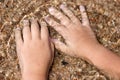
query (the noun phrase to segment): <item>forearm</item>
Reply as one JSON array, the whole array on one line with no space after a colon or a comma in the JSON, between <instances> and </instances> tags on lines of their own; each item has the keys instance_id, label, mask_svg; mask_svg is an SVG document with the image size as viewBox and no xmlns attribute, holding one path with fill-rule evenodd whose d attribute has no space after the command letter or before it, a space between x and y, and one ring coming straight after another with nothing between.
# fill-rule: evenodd
<instances>
[{"instance_id":1,"label":"forearm","mask_svg":"<svg viewBox=\"0 0 120 80\"><path fill-rule=\"evenodd\" d=\"M100 45L93 48L94 49L91 48L90 52L89 50L85 52L89 53L89 55L86 55L87 59L91 61L95 66L107 73L113 76L114 77L119 77L120 75L120 67L119 69L120 65L120 57L109 50Z\"/></svg>"}]
</instances>

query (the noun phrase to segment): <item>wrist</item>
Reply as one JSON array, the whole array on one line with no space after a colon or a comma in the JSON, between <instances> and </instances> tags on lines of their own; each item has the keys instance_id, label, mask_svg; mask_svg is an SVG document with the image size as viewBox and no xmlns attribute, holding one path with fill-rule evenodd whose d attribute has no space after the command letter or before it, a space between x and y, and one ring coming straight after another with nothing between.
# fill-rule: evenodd
<instances>
[{"instance_id":1,"label":"wrist","mask_svg":"<svg viewBox=\"0 0 120 80\"><path fill-rule=\"evenodd\" d=\"M84 57L92 61L98 57L99 56L104 54L104 53L107 49L100 44L95 44L88 46L89 47L85 50L84 51Z\"/></svg>"},{"instance_id":2,"label":"wrist","mask_svg":"<svg viewBox=\"0 0 120 80\"><path fill-rule=\"evenodd\" d=\"M82 58L88 59L92 59L90 58L92 57L97 53L95 52L99 52L97 51L102 47L104 47L102 45L97 42L95 43L89 43L91 44L88 43L87 47L86 45L84 46L83 44L82 49L77 50L78 56Z\"/></svg>"},{"instance_id":3,"label":"wrist","mask_svg":"<svg viewBox=\"0 0 120 80\"><path fill-rule=\"evenodd\" d=\"M47 75L39 72L34 72L26 71L28 72L23 72L22 75L22 80L34 80L32 79L37 80L47 80Z\"/></svg>"},{"instance_id":4,"label":"wrist","mask_svg":"<svg viewBox=\"0 0 120 80\"><path fill-rule=\"evenodd\" d=\"M93 49L92 47L90 51L90 49L86 50L86 56L85 57L86 61L90 62L91 63L97 67L98 68L102 70L106 73L111 75L112 76L116 78L117 77L120 75L120 70L118 70L120 65L120 57L112 52L108 49L99 44L100 45L96 45ZM112 64L114 65L111 65Z\"/></svg>"},{"instance_id":5,"label":"wrist","mask_svg":"<svg viewBox=\"0 0 120 80\"><path fill-rule=\"evenodd\" d=\"M47 76L48 78L47 73L35 71L30 70L28 71L23 71L22 74L22 80L34 80L32 79L37 80L47 80Z\"/></svg>"},{"instance_id":6,"label":"wrist","mask_svg":"<svg viewBox=\"0 0 120 80\"><path fill-rule=\"evenodd\" d=\"M100 61L102 65L102 59L104 63L104 60L106 60L106 57L111 54L113 53L102 45L100 44L95 44L93 45L89 46L91 47L87 46L90 48L86 48L88 49L84 51L84 58L89 61L93 64L95 65L100 64Z\"/></svg>"}]
</instances>

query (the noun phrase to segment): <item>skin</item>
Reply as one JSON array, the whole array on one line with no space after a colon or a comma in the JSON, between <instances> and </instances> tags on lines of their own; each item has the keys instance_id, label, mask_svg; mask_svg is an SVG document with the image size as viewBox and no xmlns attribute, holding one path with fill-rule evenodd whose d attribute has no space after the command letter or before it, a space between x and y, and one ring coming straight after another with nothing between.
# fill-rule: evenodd
<instances>
[{"instance_id":1,"label":"skin","mask_svg":"<svg viewBox=\"0 0 120 80\"><path fill-rule=\"evenodd\" d=\"M24 20L24 27L22 31L22 32L18 29L15 30L15 35L17 50L18 56L20 63L21 70L22 74L22 80L46 80L47 78L48 71L50 66L53 59L54 53L53 55L54 51L54 50L53 46L50 41L49 38L48 30L46 26L48 26L44 23L46 22L42 22L40 23L35 19L33 19L29 22L28 20ZM31 25L31 30L30 27L30 23ZM23 34L21 37L21 33ZM38 25L40 24L41 26ZM23 35L23 40L22 38Z\"/></svg>"},{"instance_id":2,"label":"skin","mask_svg":"<svg viewBox=\"0 0 120 80\"><path fill-rule=\"evenodd\" d=\"M64 14L53 7L49 8L49 13L60 21L60 23L57 22L53 19L48 16L45 17L45 21L60 34L62 35L65 40L66 45L62 42L56 39L52 39L52 41L54 44L56 48L69 55L79 57L84 59L90 63L94 65L105 72L106 73L112 75L116 80L119 79L120 73L120 68L119 70L120 62L120 57L114 54L114 53L100 45L97 40L90 26L89 20L85 11L85 8L82 6L80 6L80 9L82 18L82 22L81 23L77 17L72 13L70 9L68 9L66 5L62 4L60 7L60 8L64 13ZM51 45L51 41L49 38L49 36L47 28L44 22L44 26L41 22L41 29L38 27L40 27L35 19L31 21L31 29L28 21L24 21L24 23L23 34L21 37L21 31L18 29L17 28L15 32L17 51L18 55L22 72L22 76L23 80L47 80L48 71L52 62L53 58L54 52L53 46ZM63 15L66 14L67 16ZM22 37L22 36L23 36L23 40ZM112 66L111 64L112 62Z\"/></svg>"}]
</instances>

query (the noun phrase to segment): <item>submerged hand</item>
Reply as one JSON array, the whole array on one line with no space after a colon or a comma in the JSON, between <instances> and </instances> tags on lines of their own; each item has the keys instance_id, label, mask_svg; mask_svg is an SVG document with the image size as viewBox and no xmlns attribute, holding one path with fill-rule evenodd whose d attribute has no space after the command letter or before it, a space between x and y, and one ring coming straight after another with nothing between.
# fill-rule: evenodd
<instances>
[{"instance_id":1,"label":"submerged hand","mask_svg":"<svg viewBox=\"0 0 120 80\"><path fill-rule=\"evenodd\" d=\"M64 14L57 10L53 7L52 6L49 10L49 13L59 20L60 20L60 23L57 22L53 19L48 16L45 17L46 22L62 35L65 40L66 44L65 44L60 41L56 39L53 40L54 43L56 48L62 51L63 52L68 54L72 56L78 56L85 57L86 50L88 50L92 47L94 47L98 45L98 43L94 34L90 26L89 20L88 19L86 11L85 13L85 8L82 6L80 6L80 8L82 19L82 24L79 20L72 12L72 11L67 8L66 5L62 4L60 7L62 10L67 16L64 15Z\"/></svg>"},{"instance_id":2,"label":"submerged hand","mask_svg":"<svg viewBox=\"0 0 120 80\"><path fill-rule=\"evenodd\" d=\"M38 75L39 77L45 77L46 79L48 71L50 66L52 62L53 56L54 55L53 52L54 52L53 47L51 44L50 40L49 39L49 35L47 27L45 23L46 22L41 22L41 27L40 29L39 23L36 19L32 19L31 21L31 25L30 22L27 20L25 20L24 23L23 33L22 33L23 35L21 36L21 31L17 29L16 28L15 34L17 50L18 55L20 63L21 71L22 69L22 74L23 76L27 76L28 74L29 78L31 77L29 76L36 76ZM33 78L30 79L26 79L28 80L32 80L35 78L31 79ZM23 40L22 38L23 36ZM42 78L38 78L40 79Z\"/></svg>"}]
</instances>

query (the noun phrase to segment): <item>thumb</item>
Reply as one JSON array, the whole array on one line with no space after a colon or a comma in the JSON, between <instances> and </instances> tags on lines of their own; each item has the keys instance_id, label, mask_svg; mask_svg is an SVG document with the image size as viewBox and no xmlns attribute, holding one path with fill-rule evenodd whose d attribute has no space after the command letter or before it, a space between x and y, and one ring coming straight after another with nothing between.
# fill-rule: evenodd
<instances>
[{"instance_id":1,"label":"thumb","mask_svg":"<svg viewBox=\"0 0 120 80\"><path fill-rule=\"evenodd\" d=\"M52 41L51 40L50 44L52 52L52 56L54 56L54 45Z\"/></svg>"},{"instance_id":2,"label":"thumb","mask_svg":"<svg viewBox=\"0 0 120 80\"><path fill-rule=\"evenodd\" d=\"M63 52L64 53L68 54L69 55L70 55L70 51L69 47L62 42L56 39L52 39L52 41L54 44L56 49L57 49Z\"/></svg>"}]
</instances>

